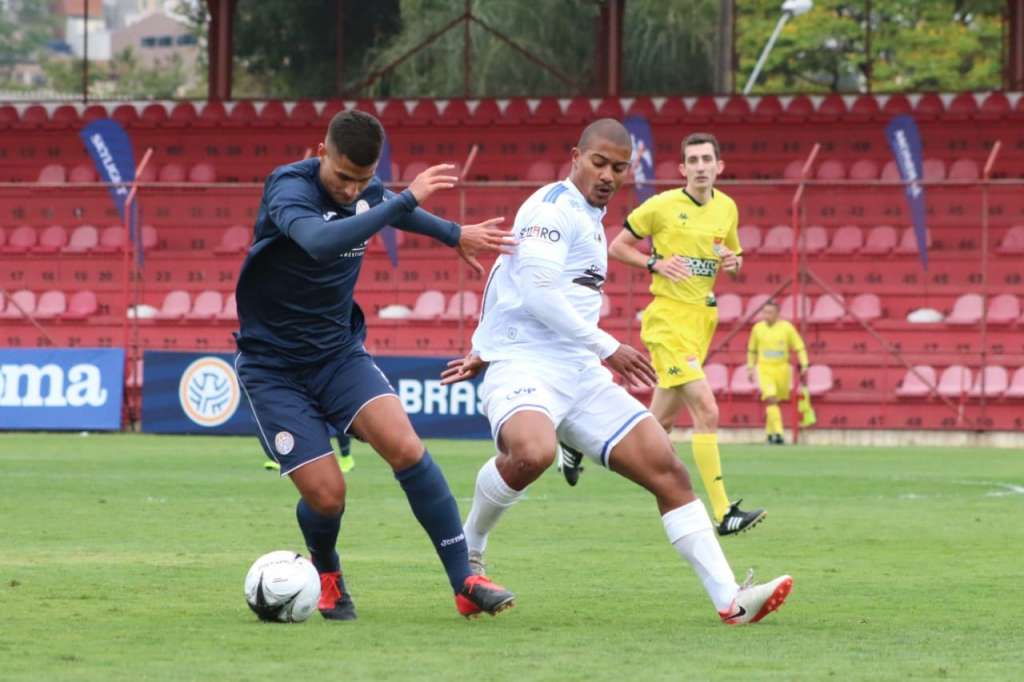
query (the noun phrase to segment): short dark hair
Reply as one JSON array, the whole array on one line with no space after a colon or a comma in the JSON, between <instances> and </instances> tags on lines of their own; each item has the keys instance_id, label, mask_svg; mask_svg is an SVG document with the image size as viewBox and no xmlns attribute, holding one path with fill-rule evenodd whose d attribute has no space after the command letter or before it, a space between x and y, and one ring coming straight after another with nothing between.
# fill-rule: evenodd
<instances>
[{"instance_id":1,"label":"short dark hair","mask_svg":"<svg viewBox=\"0 0 1024 682\"><path fill-rule=\"evenodd\" d=\"M773 299L768 299L762 304L762 308L769 307L767 306L772 306L776 308L780 307L778 303Z\"/></svg>"},{"instance_id":2,"label":"short dark hair","mask_svg":"<svg viewBox=\"0 0 1024 682\"><path fill-rule=\"evenodd\" d=\"M721 159L719 143L713 134L704 132L696 132L690 134L683 140L680 148L682 158L685 162L686 155L685 150L688 146L710 143L713 148L716 161Z\"/></svg>"},{"instance_id":3,"label":"short dark hair","mask_svg":"<svg viewBox=\"0 0 1024 682\"><path fill-rule=\"evenodd\" d=\"M328 143L336 153L346 156L355 166L368 166L376 162L379 158L385 132L380 122L372 115L359 110L349 110L336 113L330 122L327 135Z\"/></svg>"}]
</instances>

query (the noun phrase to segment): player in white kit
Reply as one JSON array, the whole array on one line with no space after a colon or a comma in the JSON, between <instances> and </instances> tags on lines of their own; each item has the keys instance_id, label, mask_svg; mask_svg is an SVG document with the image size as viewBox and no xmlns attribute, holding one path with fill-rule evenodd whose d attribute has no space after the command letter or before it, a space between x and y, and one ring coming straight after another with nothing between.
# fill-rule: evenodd
<instances>
[{"instance_id":1,"label":"player in white kit","mask_svg":"<svg viewBox=\"0 0 1024 682\"><path fill-rule=\"evenodd\" d=\"M606 205L628 174L632 149L630 134L615 119L600 119L586 128L573 152L570 178L538 189L519 209L513 230L518 242L515 254L501 256L492 268L485 291L480 323L473 337L473 350L467 357L452 361L442 376L443 384L468 379L487 367L479 393L499 452L482 467L477 478L473 504L464 527L472 565L482 572L487 536L501 516L554 461L560 440L653 493L670 543L694 567L723 622L734 624L756 622L783 604L793 582L786 574L762 585L738 585L714 533L711 521L668 437L645 407L614 381L602 361L632 383L653 385L657 375L644 355L598 328L602 286L607 273L607 248L602 221Z\"/></svg>"}]
</instances>

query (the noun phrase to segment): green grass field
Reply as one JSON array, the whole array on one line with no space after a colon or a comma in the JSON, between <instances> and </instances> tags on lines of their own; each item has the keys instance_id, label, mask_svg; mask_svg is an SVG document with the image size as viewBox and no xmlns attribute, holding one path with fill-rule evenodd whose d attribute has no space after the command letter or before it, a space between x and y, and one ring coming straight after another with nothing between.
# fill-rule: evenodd
<instances>
[{"instance_id":1,"label":"green grass field","mask_svg":"<svg viewBox=\"0 0 1024 682\"><path fill-rule=\"evenodd\" d=\"M358 444L340 543L346 574L361 617L353 623L260 624L243 603L242 581L250 562L269 549L304 549L294 518L295 493L290 483L262 470L262 454L254 438L7 434L0 437L0 680L482 680L741 680L1024 679L1024 635L1019 623L1024 545L1024 453L977 449L724 447L729 493L770 509L768 521L749 533L722 542L738 576L753 566L763 579L788 571L796 582L786 607L758 625L732 629L721 624L693 574L667 543L653 503L645 493L610 473L589 468L578 488L569 489L552 470L493 534L488 555L492 576L518 592L518 606L498 617L467 621L458 617L439 564L383 461ZM430 442L466 513L476 471L490 450L486 442Z\"/></svg>"}]
</instances>

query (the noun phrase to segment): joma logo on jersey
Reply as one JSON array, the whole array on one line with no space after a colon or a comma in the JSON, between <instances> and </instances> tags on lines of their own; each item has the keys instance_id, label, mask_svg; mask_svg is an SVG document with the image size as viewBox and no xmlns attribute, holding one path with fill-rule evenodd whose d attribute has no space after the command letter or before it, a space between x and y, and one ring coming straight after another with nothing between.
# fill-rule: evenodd
<instances>
[{"instance_id":1,"label":"joma logo on jersey","mask_svg":"<svg viewBox=\"0 0 1024 682\"><path fill-rule=\"evenodd\" d=\"M684 257L685 260L692 276L708 277L712 278L716 276L719 262L715 259L702 259L698 258Z\"/></svg>"},{"instance_id":2,"label":"joma logo on jersey","mask_svg":"<svg viewBox=\"0 0 1024 682\"><path fill-rule=\"evenodd\" d=\"M519 240L532 239L544 239L554 243L560 242L561 235L558 230L546 227L538 226L529 226L521 229L518 236Z\"/></svg>"}]
</instances>

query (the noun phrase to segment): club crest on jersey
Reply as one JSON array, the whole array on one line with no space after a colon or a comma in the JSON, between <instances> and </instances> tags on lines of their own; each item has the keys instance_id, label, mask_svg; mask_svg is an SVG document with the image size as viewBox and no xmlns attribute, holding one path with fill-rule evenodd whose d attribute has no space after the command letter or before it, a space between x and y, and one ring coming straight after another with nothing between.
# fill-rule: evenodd
<instances>
[{"instance_id":1,"label":"club crest on jersey","mask_svg":"<svg viewBox=\"0 0 1024 682\"><path fill-rule=\"evenodd\" d=\"M518 236L519 240L536 239L542 239L554 243L561 241L561 233L556 229L535 225L521 228Z\"/></svg>"},{"instance_id":2,"label":"club crest on jersey","mask_svg":"<svg viewBox=\"0 0 1024 682\"><path fill-rule=\"evenodd\" d=\"M362 214L370 209L369 203L365 199L361 199L357 201L355 208L355 214Z\"/></svg>"},{"instance_id":3,"label":"club crest on jersey","mask_svg":"<svg viewBox=\"0 0 1024 682\"><path fill-rule=\"evenodd\" d=\"M275 448L279 454L284 455L289 454L293 450L295 443L293 435L285 430L277 433L274 440Z\"/></svg>"}]
</instances>

